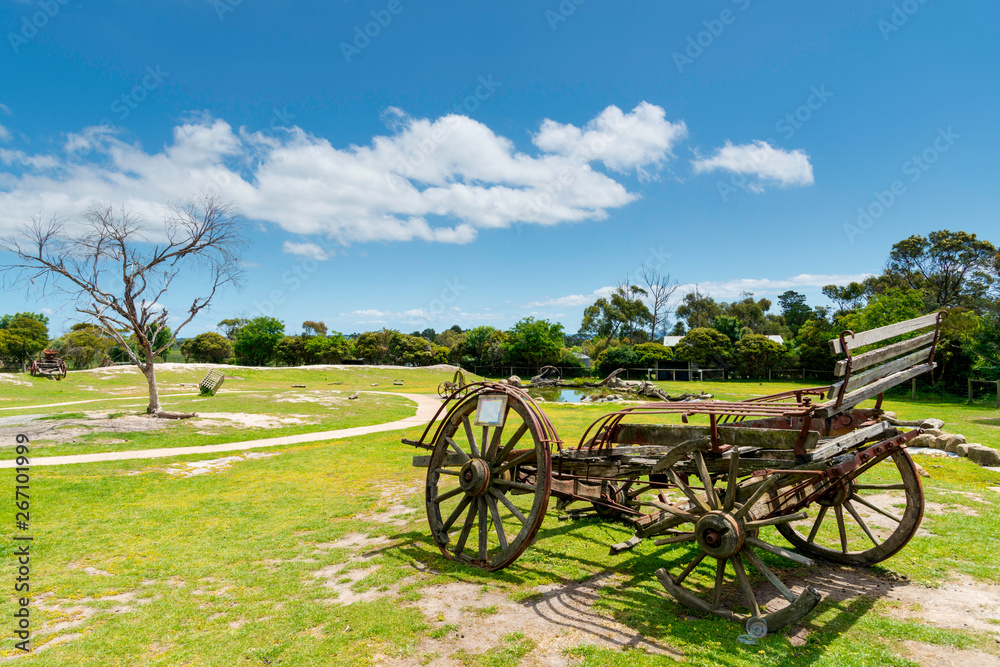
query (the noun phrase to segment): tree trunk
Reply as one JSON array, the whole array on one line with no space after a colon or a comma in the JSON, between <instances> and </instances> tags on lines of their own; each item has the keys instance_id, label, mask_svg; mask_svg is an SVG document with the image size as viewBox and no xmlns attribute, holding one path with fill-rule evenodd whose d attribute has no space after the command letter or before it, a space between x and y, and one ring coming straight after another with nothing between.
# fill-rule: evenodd
<instances>
[{"instance_id":1,"label":"tree trunk","mask_svg":"<svg viewBox=\"0 0 1000 667\"><path fill-rule=\"evenodd\" d=\"M157 415L163 411L159 401L158 390L156 380L154 363L147 362L141 369L147 380L149 395L149 403L147 407L147 414Z\"/></svg>"}]
</instances>

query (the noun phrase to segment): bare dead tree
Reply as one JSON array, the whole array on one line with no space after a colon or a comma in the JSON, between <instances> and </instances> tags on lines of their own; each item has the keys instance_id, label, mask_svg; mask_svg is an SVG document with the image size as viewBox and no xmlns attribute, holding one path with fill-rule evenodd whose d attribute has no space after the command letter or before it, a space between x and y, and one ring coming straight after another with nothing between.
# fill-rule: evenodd
<instances>
[{"instance_id":1,"label":"bare dead tree","mask_svg":"<svg viewBox=\"0 0 1000 667\"><path fill-rule=\"evenodd\" d=\"M0 248L16 255L15 262L0 266L5 283L47 294L57 290L77 303L77 311L91 318L121 346L147 379L149 394L148 414L170 418L188 416L165 412L160 405L154 365L155 358L173 345L180 330L205 308L224 285L240 283L242 272L239 256L244 246L242 216L234 205L210 195L171 205L161 227L149 228L140 216L122 207L108 205L94 206L83 215L83 233L71 234L63 220L37 218L0 243ZM154 348L155 332L167 324L168 312L163 303L175 279L183 272L186 276L198 271L206 276L203 295L195 298L172 333L170 340ZM134 336L139 351L129 346L128 335Z\"/></svg>"},{"instance_id":2,"label":"bare dead tree","mask_svg":"<svg viewBox=\"0 0 1000 667\"><path fill-rule=\"evenodd\" d=\"M679 285L677 281L671 278L670 273L662 274L654 269L647 267L643 267L641 274L643 280L646 285L652 317L650 335L650 341L654 340L657 327L664 323L671 310L671 300Z\"/></svg>"}]
</instances>

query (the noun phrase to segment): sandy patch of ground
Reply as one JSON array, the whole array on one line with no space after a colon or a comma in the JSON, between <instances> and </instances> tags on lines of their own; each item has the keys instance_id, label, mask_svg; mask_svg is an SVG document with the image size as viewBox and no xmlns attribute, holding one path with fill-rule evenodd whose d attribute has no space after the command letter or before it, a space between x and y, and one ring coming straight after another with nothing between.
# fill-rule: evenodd
<instances>
[{"instance_id":1,"label":"sandy patch of ground","mask_svg":"<svg viewBox=\"0 0 1000 667\"><path fill-rule=\"evenodd\" d=\"M262 414L220 412L204 412L198 413L198 417L189 422L193 425L200 428L211 428L228 427L234 423L245 428L260 428L269 429L292 425L311 423L305 416L288 416L280 417L272 415Z\"/></svg>"},{"instance_id":2,"label":"sandy patch of ground","mask_svg":"<svg viewBox=\"0 0 1000 667\"><path fill-rule=\"evenodd\" d=\"M972 664L978 667L1000 667L1000 658L984 652L972 650L963 650L950 647L908 640L903 642L906 653L905 657L927 667L967 667Z\"/></svg>"},{"instance_id":3,"label":"sandy patch of ground","mask_svg":"<svg viewBox=\"0 0 1000 667\"><path fill-rule=\"evenodd\" d=\"M221 472L229 468L234 463L248 460L269 458L280 454L275 452L268 453L262 452L246 452L241 455L230 456L217 459L176 463L164 470L169 474L184 478L204 474Z\"/></svg>"},{"instance_id":4,"label":"sandy patch of ground","mask_svg":"<svg viewBox=\"0 0 1000 667\"><path fill-rule=\"evenodd\" d=\"M354 590L354 584L378 570L381 566L376 564L364 565L380 554L385 547L353 554L344 562L326 566L312 573L314 578L325 580L320 584L334 593L334 597L325 599L328 604L350 604L361 601L370 601L384 596L397 594L400 586L413 580L409 577L394 582L391 586L380 588L371 587L362 591ZM314 545L319 549L338 548L362 548L386 544L390 541L384 537L371 538L362 533L351 533L336 541Z\"/></svg>"},{"instance_id":5,"label":"sandy patch of ground","mask_svg":"<svg viewBox=\"0 0 1000 667\"><path fill-rule=\"evenodd\" d=\"M32 652L22 655L30 655L68 642L82 636L84 632L63 634L47 639L51 635L79 627L95 616L106 614L119 614L133 612L138 606L150 602L153 598L140 598L135 591L101 597L86 597L70 600L53 599L51 592L40 595L32 601L33 606L38 610L54 615L56 621L47 621L32 633ZM100 608L90 605L94 603L117 603L109 608ZM16 659L23 656L17 655L3 659L8 660Z\"/></svg>"},{"instance_id":6,"label":"sandy patch of ground","mask_svg":"<svg viewBox=\"0 0 1000 667\"><path fill-rule=\"evenodd\" d=\"M403 501L423 491L424 485L387 485L381 489L379 508L374 513L358 515L355 517L362 521L369 521L379 523L390 524L396 526L406 526L415 519L414 515L418 510L405 506Z\"/></svg>"},{"instance_id":7,"label":"sandy patch of ground","mask_svg":"<svg viewBox=\"0 0 1000 667\"><path fill-rule=\"evenodd\" d=\"M84 435L101 432L118 433L143 432L165 428L168 424L167 420L141 415L126 415L110 419L105 418L85 419L54 419L38 420L37 418L14 425L0 425L0 442L13 446L15 436L20 433L26 434L33 442L41 441L59 444L73 441ZM106 417L108 413L95 413L100 417Z\"/></svg>"},{"instance_id":8,"label":"sandy patch of ground","mask_svg":"<svg viewBox=\"0 0 1000 667\"><path fill-rule=\"evenodd\" d=\"M30 386L32 383L16 378L14 374L6 373L0 373L0 382L3 382L17 385Z\"/></svg>"},{"instance_id":9,"label":"sandy patch of ground","mask_svg":"<svg viewBox=\"0 0 1000 667\"><path fill-rule=\"evenodd\" d=\"M437 666L463 664L449 657L461 649L470 654L482 653L496 646L500 638L513 632L520 632L535 641L535 647L522 661L522 665L568 665L571 661L564 651L583 644L615 649L640 648L652 653L683 659L683 655L669 646L655 642L593 610L601 587L615 584L614 577L601 575L581 583L540 587L540 597L522 603L512 602L506 595L473 583L455 582L421 589L422 597L416 604L434 627L444 630L443 636L426 638L419 643L413 656L402 658L382 657L381 662L387 665L428 665Z\"/></svg>"},{"instance_id":10,"label":"sandy patch of ground","mask_svg":"<svg viewBox=\"0 0 1000 667\"><path fill-rule=\"evenodd\" d=\"M312 390L314 391L292 392L283 392L273 399L274 402L303 403L316 403L326 407L330 407L345 403L348 399L340 394L343 392L336 391Z\"/></svg>"},{"instance_id":11,"label":"sandy patch of ground","mask_svg":"<svg viewBox=\"0 0 1000 667\"><path fill-rule=\"evenodd\" d=\"M988 621L1000 622L1000 586L981 582L960 574L955 580L933 588L913 584L891 588L886 595L887 599L899 602L902 606L892 608L888 615L903 620L915 620L939 627L951 629L979 631L991 635L1000 643L1000 625Z\"/></svg>"}]
</instances>

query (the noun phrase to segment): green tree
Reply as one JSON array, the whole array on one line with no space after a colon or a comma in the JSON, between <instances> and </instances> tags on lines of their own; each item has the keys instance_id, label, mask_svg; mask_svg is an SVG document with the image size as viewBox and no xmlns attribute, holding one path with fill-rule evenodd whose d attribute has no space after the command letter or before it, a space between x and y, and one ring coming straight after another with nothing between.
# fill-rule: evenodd
<instances>
[{"instance_id":1,"label":"green tree","mask_svg":"<svg viewBox=\"0 0 1000 667\"><path fill-rule=\"evenodd\" d=\"M337 364L352 356L354 347L351 341L338 332L332 332L329 336L313 337L306 342L306 349L319 363L328 364Z\"/></svg>"},{"instance_id":2,"label":"green tree","mask_svg":"<svg viewBox=\"0 0 1000 667\"><path fill-rule=\"evenodd\" d=\"M703 328L711 327L716 317L723 314L722 307L707 295L702 293L697 288L684 295L674 314L680 320L684 320L688 329Z\"/></svg>"},{"instance_id":3,"label":"green tree","mask_svg":"<svg viewBox=\"0 0 1000 667\"><path fill-rule=\"evenodd\" d=\"M797 334L798 330L810 317L812 313L812 309L806 304L806 296L800 293L790 290L779 295L778 300L781 309L785 324L789 327L793 336Z\"/></svg>"},{"instance_id":4,"label":"green tree","mask_svg":"<svg viewBox=\"0 0 1000 667\"><path fill-rule=\"evenodd\" d=\"M326 324L321 321L306 321L302 323L303 334L307 337L318 336L326 336L328 329Z\"/></svg>"},{"instance_id":5,"label":"green tree","mask_svg":"<svg viewBox=\"0 0 1000 667\"><path fill-rule=\"evenodd\" d=\"M726 315L720 315L714 319L712 327L724 334L734 343L743 336L745 328L737 317Z\"/></svg>"},{"instance_id":6,"label":"green tree","mask_svg":"<svg viewBox=\"0 0 1000 667\"><path fill-rule=\"evenodd\" d=\"M276 318L265 316L259 316L248 321L239 331L233 346L235 355L243 364L254 366L266 366L275 359L275 350L278 343L284 336L284 323Z\"/></svg>"},{"instance_id":7,"label":"green tree","mask_svg":"<svg viewBox=\"0 0 1000 667\"><path fill-rule=\"evenodd\" d=\"M766 374L767 369L779 366L787 356L787 351L784 346L762 335L751 333L742 337L734 346L734 365L751 377L760 377Z\"/></svg>"},{"instance_id":8,"label":"green tree","mask_svg":"<svg viewBox=\"0 0 1000 667\"><path fill-rule=\"evenodd\" d=\"M974 356L973 374L978 378L989 380L1000 380L1000 314L992 311L983 315L970 346L971 351Z\"/></svg>"},{"instance_id":9,"label":"green tree","mask_svg":"<svg viewBox=\"0 0 1000 667\"><path fill-rule=\"evenodd\" d=\"M183 342L181 346L181 352L186 359L193 358L195 362L208 363L222 363L233 355L232 345L228 339L216 332L205 332Z\"/></svg>"},{"instance_id":10,"label":"green tree","mask_svg":"<svg viewBox=\"0 0 1000 667\"><path fill-rule=\"evenodd\" d=\"M800 327L794 342L798 353L799 363L802 367L808 370L824 370L832 368L838 357L832 353L829 347L829 340L836 338L839 333L839 329L827 319L824 312L819 312Z\"/></svg>"},{"instance_id":11,"label":"green tree","mask_svg":"<svg viewBox=\"0 0 1000 667\"><path fill-rule=\"evenodd\" d=\"M641 344L635 346L634 350L638 356L638 362L639 366L651 367L660 362L671 361L674 357L672 350L661 343L657 342L650 342Z\"/></svg>"},{"instance_id":12,"label":"green tree","mask_svg":"<svg viewBox=\"0 0 1000 667\"><path fill-rule=\"evenodd\" d=\"M597 362L598 370L602 375L608 374L619 368L635 368L641 366L640 356L633 346L625 345L620 345L615 347L610 347L601 354Z\"/></svg>"},{"instance_id":13,"label":"green tree","mask_svg":"<svg viewBox=\"0 0 1000 667\"><path fill-rule=\"evenodd\" d=\"M630 284L626 281L618 285L608 298L600 298L593 304L585 309L580 332L589 336L608 338L622 337L634 340L647 338L646 328L652 326L654 317L645 302L648 292L639 286Z\"/></svg>"},{"instance_id":14,"label":"green tree","mask_svg":"<svg viewBox=\"0 0 1000 667\"><path fill-rule=\"evenodd\" d=\"M925 296L926 310L933 310L941 307L958 306L981 308L989 291L998 281L998 250L992 243L977 238L976 234L959 231L940 230L931 233L926 237L914 235L893 245L885 271L886 275L898 280L904 287L921 292Z\"/></svg>"},{"instance_id":15,"label":"green tree","mask_svg":"<svg viewBox=\"0 0 1000 667\"><path fill-rule=\"evenodd\" d=\"M81 369L90 367L95 361L99 363L107 357L110 349L114 344L114 339L109 336L99 327L91 323L84 322L72 325L70 331L62 337L61 356L73 364L74 368Z\"/></svg>"},{"instance_id":16,"label":"green tree","mask_svg":"<svg viewBox=\"0 0 1000 667\"><path fill-rule=\"evenodd\" d=\"M49 317L41 313L27 312L19 312L12 315L10 314L6 314L0 317L0 329L6 329L15 318L26 318L39 322L47 327L49 322Z\"/></svg>"},{"instance_id":17,"label":"green tree","mask_svg":"<svg viewBox=\"0 0 1000 667\"><path fill-rule=\"evenodd\" d=\"M842 286L836 285L827 285L822 288L822 293L837 305L839 315L841 315L853 312L861 308L863 304L867 293L867 289L866 285L858 282L851 282L847 285Z\"/></svg>"},{"instance_id":18,"label":"green tree","mask_svg":"<svg viewBox=\"0 0 1000 667\"><path fill-rule=\"evenodd\" d=\"M0 327L0 355L14 360L18 363L28 362L39 352L46 347L49 339L46 325L39 320L19 314L12 317L4 318L5 326Z\"/></svg>"},{"instance_id":19,"label":"green tree","mask_svg":"<svg viewBox=\"0 0 1000 667\"><path fill-rule=\"evenodd\" d=\"M230 342L235 342L240 331L250 320L245 318L231 318L220 321L217 326L223 333L223 334Z\"/></svg>"},{"instance_id":20,"label":"green tree","mask_svg":"<svg viewBox=\"0 0 1000 667\"><path fill-rule=\"evenodd\" d=\"M359 358L373 364L385 364L389 362L392 343L395 336L399 335L399 331L384 328L374 332L365 332L358 336L354 343L355 355Z\"/></svg>"},{"instance_id":21,"label":"green tree","mask_svg":"<svg viewBox=\"0 0 1000 667\"><path fill-rule=\"evenodd\" d=\"M508 339L503 346L503 358L506 363L538 367L548 364L557 363L560 359L564 332L561 324L528 317L518 321L508 333Z\"/></svg>"},{"instance_id":22,"label":"green tree","mask_svg":"<svg viewBox=\"0 0 1000 667\"><path fill-rule=\"evenodd\" d=\"M674 348L674 357L679 360L693 362L704 368L719 367L728 368L732 359L732 343L726 335L712 328L702 327L696 327L688 332Z\"/></svg>"},{"instance_id":23,"label":"green tree","mask_svg":"<svg viewBox=\"0 0 1000 667\"><path fill-rule=\"evenodd\" d=\"M880 327L920 316L923 312L924 302L922 292L912 289L890 288L885 293L876 295L870 298L866 306L856 313L847 315L842 318L845 328L858 332Z\"/></svg>"},{"instance_id":24,"label":"green tree","mask_svg":"<svg viewBox=\"0 0 1000 667\"><path fill-rule=\"evenodd\" d=\"M290 336L286 335L277 342L274 349L274 354L276 362L288 366L299 366L305 363L307 338L303 336Z\"/></svg>"}]
</instances>

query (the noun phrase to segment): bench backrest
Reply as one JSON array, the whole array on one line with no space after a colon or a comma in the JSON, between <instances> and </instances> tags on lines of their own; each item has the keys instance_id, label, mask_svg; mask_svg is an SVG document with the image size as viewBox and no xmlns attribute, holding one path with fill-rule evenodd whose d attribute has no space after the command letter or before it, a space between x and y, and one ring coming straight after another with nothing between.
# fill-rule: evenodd
<instances>
[{"instance_id":1,"label":"bench backrest","mask_svg":"<svg viewBox=\"0 0 1000 667\"><path fill-rule=\"evenodd\" d=\"M940 324L945 312L938 312L856 334L849 331L842 332L839 338L828 341L832 352L845 354L845 358L835 363L834 376L842 379L831 386L831 401L822 405L817 411L817 416L829 416L848 410L863 401L882 394L885 390L934 368L934 353L940 333ZM924 332L914 337L856 355L852 355L852 350L879 343L895 337L916 332Z\"/></svg>"}]
</instances>

